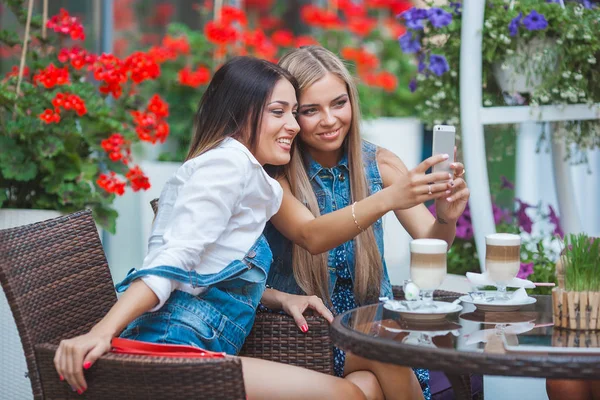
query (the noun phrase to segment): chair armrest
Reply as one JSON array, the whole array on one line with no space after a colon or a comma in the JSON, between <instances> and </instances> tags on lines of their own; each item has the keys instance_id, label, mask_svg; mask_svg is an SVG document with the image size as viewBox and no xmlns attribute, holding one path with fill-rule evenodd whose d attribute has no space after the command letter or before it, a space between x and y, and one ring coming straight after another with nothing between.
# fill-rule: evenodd
<instances>
[{"instance_id":1,"label":"chair armrest","mask_svg":"<svg viewBox=\"0 0 600 400\"><path fill-rule=\"evenodd\" d=\"M284 363L294 365L329 374L333 374L333 349L330 337L330 329L329 324L323 317L308 312L305 316L309 326L309 330L306 334L301 332L291 317L284 314L264 312L258 312L251 333L247 338L241 351L240 355Z\"/></svg>"},{"instance_id":2,"label":"chair armrest","mask_svg":"<svg viewBox=\"0 0 600 400\"><path fill-rule=\"evenodd\" d=\"M218 399L246 399L240 358L230 357L215 359L181 358L171 358L108 353L99 359L85 374L88 387L84 395L88 399L108 399L112 400L141 399L197 398ZM82 399L80 395L72 391L68 384L60 381L54 366L53 359L58 346L44 343L36 345L35 349L44 399Z\"/></svg>"}]
</instances>

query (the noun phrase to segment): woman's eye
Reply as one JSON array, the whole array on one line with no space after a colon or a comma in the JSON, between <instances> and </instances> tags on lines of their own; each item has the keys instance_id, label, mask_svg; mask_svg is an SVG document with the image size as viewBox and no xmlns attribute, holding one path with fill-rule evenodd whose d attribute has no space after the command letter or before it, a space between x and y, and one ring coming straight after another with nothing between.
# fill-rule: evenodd
<instances>
[{"instance_id":1,"label":"woman's eye","mask_svg":"<svg viewBox=\"0 0 600 400\"><path fill-rule=\"evenodd\" d=\"M271 112L276 115L278 116L282 116L284 113L284 111L280 109L276 109L278 110L272 110Z\"/></svg>"},{"instance_id":2,"label":"woman's eye","mask_svg":"<svg viewBox=\"0 0 600 400\"><path fill-rule=\"evenodd\" d=\"M306 116L313 115L315 112L316 114L316 109L312 108L308 109L306 109L301 112L302 115L308 115Z\"/></svg>"},{"instance_id":3,"label":"woman's eye","mask_svg":"<svg viewBox=\"0 0 600 400\"><path fill-rule=\"evenodd\" d=\"M337 101L336 106L337 106L341 108L342 107L346 104L347 100L342 100L338 102Z\"/></svg>"}]
</instances>

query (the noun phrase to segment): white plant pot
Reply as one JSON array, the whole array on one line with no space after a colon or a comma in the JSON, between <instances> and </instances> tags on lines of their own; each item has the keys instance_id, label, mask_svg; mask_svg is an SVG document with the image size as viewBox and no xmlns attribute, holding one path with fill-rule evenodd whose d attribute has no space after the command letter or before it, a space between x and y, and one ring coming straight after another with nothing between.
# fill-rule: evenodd
<instances>
[{"instance_id":1,"label":"white plant pot","mask_svg":"<svg viewBox=\"0 0 600 400\"><path fill-rule=\"evenodd\" d=\"M1 397L7 399L32 399L33 395L29 378L25 356L15 322L3 290L0 290L0 347L1 351L0 358L0 387L2 391ZM61 212L50 210L0 209L0 230L29 224L62 216Z\"/></svg>"},{"instance_id":2,"label":"white plant pot","mask_svg":"<svg viewBox=\"0 0 600 400\"><path fill-rule=\"evenodd\" d=\"M544 74L554 69L557 63L556 44L555 40L545 39L533 39L525 44L518 45L515 54L508 56L503 60L495 63L493 66L494 75L497 82L502 91L512 94L517 92L522 93L533 93L539 88L543 81Z\"/></svg>"},{"instance_id":3,"label":"white plant pot","mask_svg":"<svg viewBox=\"0 0 600 400\"><path fill-rule=\"evenodd\" d=\"M362 134L365 139L396 154L404 163L408 169L412 169L422 161L423 129L420 121L413 118L380 118L362 122ZM409 268L410 258L409 245L411 237L398 221L394 214L390 212L383 218L384 232L385 260L392 284L402 284L404 280L409 278Z\"/></svg>"}]
</instances>

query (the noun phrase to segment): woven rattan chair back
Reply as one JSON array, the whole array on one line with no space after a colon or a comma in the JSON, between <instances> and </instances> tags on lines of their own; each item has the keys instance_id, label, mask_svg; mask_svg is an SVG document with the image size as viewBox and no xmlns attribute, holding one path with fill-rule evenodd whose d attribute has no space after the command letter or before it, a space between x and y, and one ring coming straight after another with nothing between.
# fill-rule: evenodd
<instances>
[{"instance_id":1,"label":"woven rattan chair back","mask_svg":"<svg viewBox=\"0 0 600 400\"><path fill-rule=\"evenodd\" d=\"M78 335L86 332L105 315L116 300L110 273L97 230L90 211L82 211L70 215L42 222L0 231L0 280L13 314L24 349L33 391L35 398L42 398L41 386L34 346L43 343L57 344L61 339Z\"/></svg>"}]
</instances>

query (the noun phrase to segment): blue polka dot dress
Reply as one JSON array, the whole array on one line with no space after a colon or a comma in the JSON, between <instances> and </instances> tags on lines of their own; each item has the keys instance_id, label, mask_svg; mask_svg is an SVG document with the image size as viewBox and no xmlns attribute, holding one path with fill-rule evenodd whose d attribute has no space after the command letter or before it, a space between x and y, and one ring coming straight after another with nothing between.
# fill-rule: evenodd
<instances>
[{"instance_id":1,"label":"blue polka dot dress","mask_svg":"<svg viewBox=\"0 0 600 400\"><path fill-rule=\"evenodd\" d=\"M358 307L355 298L353 288L353 284L349 270L346 261L346 253L343 245L335 249L336 271L337 279L331 300L336 314L340 314ZM426 369L414 368L413 370L417 378L422 389L425 400L431 400L431 394L429 384L429 371ZM337 376L343 377L346 355L344 351L334 346L334 371Z\"/></svg>"}]
</instances>

